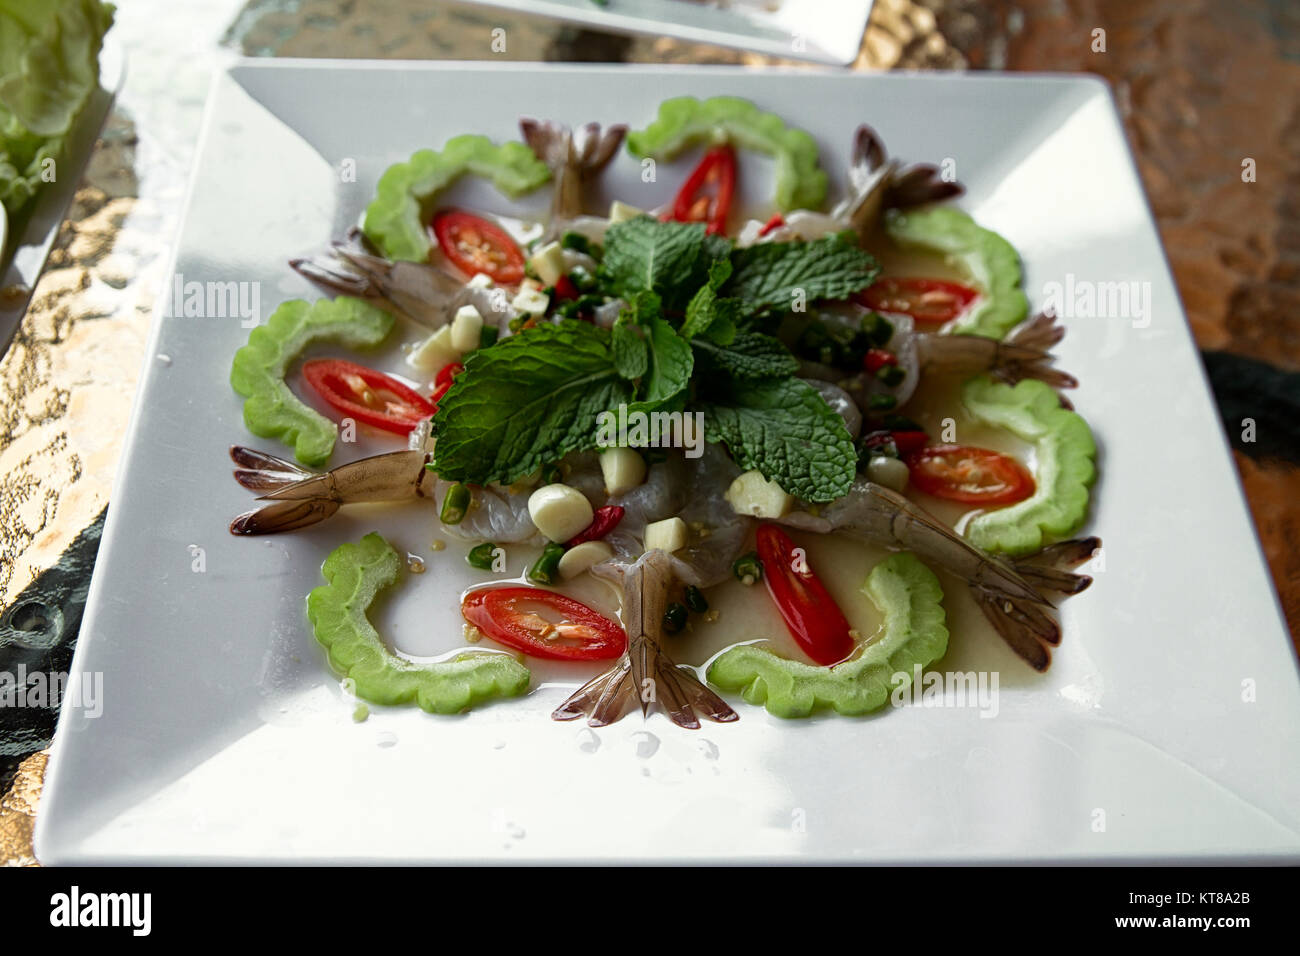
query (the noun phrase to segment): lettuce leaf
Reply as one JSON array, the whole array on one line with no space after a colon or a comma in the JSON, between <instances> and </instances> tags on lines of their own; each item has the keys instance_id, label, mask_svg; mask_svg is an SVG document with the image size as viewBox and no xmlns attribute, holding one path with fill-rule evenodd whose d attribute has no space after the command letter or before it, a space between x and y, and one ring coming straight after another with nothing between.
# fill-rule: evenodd
<instances>
[{"instance_id":1,"label":"lettuce leaf","mask_svg":"<svg viewBox=\"0 0 1300 956\"><path fill-rule=\"evenodd\" d=\"M99 0L0 0L0 199L11 218L18 218L39 188L49 160L59 157L69 128L98 84L98 60L104 35L113 22L114 7Z\"/></svg>"},{"instance_id":2,"label":"lettuce leaf","mask_svg":"<svg viewBox=\"0 0 1300 956\"><path fill-rule=\"evenodd\" d=\"M406 162L393 165L380 177L376 197L367 208L363 231L384 255L393 260L424 261L429 255L431 244L423 213L433 197L466 173L490 179L498 190L513 198L530 192L549 180L550 172L525 144L511 141L497 146L484 136L471 134L454 137L439 151L427 149L418 151Z\"/></svg>"}]
</instances>

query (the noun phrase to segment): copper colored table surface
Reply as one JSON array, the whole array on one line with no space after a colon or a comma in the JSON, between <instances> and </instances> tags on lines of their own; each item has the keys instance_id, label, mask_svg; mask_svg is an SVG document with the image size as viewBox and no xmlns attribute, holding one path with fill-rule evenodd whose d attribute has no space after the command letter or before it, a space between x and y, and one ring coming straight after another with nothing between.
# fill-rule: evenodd
<instances>
[{"instance_id":1,"label":"copper colored table surface","mask_svg":"<svg viewBox=\"0 0 1300 956\"><path fill-rule=\"evenodd\" d=\"M209 76L232 53L262 56L485 59L492 28L507 29L507 59L767 64L769 57L655 38L615 36L582 31L537 18L433 0L365 4L344 0L125 0L112 33L129 55L129 80L101 138L17 336L0 365L0 605L4 624L52 599L66 604L58 660L67 666L143 354L149 319L176 229ZM854 69L926 68L1091 71L1112 82L1194 332L1205 356L1249 500L1293 636L1300 631L1300 442L1297 438L1300 378L1300 5L1272 1L1081 0L1019 5L1003 0L877 0ZM31 835L54 717L50 712L32 716L19 730L0 721L0 863L32 865ZM1259 422L1256 443L1237 442L1244 416ZM1242 181L1243 161L1254 160L1255 181Z\"/></svg>"}]
</instances>

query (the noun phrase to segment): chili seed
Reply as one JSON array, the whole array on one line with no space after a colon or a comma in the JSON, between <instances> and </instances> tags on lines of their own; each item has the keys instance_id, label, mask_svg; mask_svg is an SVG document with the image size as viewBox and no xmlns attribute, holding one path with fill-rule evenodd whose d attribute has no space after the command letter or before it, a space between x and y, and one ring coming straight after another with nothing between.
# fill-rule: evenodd
<instances>
[{"instance_id":1,"label":"chili seed","mask_svg":"<svg viewBox=\"0 0 1300 956\"><path fill-rule=\"evenodd\" d=\"M663 619L663 630L669 634L679 633L686 625L688 613L686 606L676 601L668 605L665 611Z\"/></svg>"},{"instance_id":2,"label":"chili seed","mask_svg":"<svg viewBox=\"0 0 1300 956\"><path fill-rule=\"evenodd\" d=\"M685 588L684 599L685 604L689 610L695 613L704 613L709 609L709 605L700 588L694 585L689 585Z\"/></svg>"}]
</instances>

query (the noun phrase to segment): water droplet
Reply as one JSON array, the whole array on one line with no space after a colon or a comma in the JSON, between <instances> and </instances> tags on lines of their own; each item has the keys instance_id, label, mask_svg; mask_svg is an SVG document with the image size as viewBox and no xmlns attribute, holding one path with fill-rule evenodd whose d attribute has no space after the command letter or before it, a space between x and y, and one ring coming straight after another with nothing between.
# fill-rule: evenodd
<instances>
[{"instance_id":1,"label":"water droplet","mask_svg":"<svg viewBox=\"0 0 1300 956\"><path fill-rule=\"evenodd\" d=\"M507 744L506 741L502 740L497 740L493 745L493 750L504 750Z\"/></svg>"},{"instance_id":2,"label":"water droplet","mask_svg":"<svg viewBox=\"0 0 1300 956\"><path fill-rule=\"evenodd\" d=\"M166 366L170 366L172 360L170 356L160 352L156 357L159 364Z\"/></svg>"},{"instance_id":3,"label":"water droplet","mask_svg":"<svg viewBox=\"0 0 1300 956\"><path fill-rule=\"evenodd\" d=\"M717 760L719 756L719 749L717 745L708 739L700 739L697 744L697 748L706 760Z\"/></svg>"},{"instance_id":4,"label":"water droplet","mask_svg":"<svg viewBox=\"0 0 1300 956\"><path fill-rule=\"evenodd\" d=\"M525 829L521 826L513 822L507 824L506 833L512 838L516 840L523 839L526 835Z\"/></svg>"},{"instance_id":5,"label":"water droplet","mask_svg":"<svg viewBox=\"0 0 1300 956\"><path fill-rule=\"evenodd\" d=\"M585 753L594 753L599 749L600 743L599 737L591 728L582 728L577 734L578 746L581 751Z\"/></svg>"},{"instance_id":6,"label":"water droplet","mask_svg":"<svg viewBox=\"0 0 1300 956\"><path fill-rule=\"evenodd\" d=\"M659 748L660 744L659 738L653 734L646 731L637 731L630 736L635 741L636 755L640 758L645 759L653 756Z\"/></svg>"},{"instance_id":7,"label":"water droplet","mask_svg":"<svg viewBox=\"0 0 1300 956\"><path fill-rule=\"evenodd\" d=\"M414 574L422 574L427 569L424 560L419 556L408 552L407 561L409 571Z\"/></svg>"},{"instance_id":8,"label":"water droplet","mask_svg":"<svg viewBox=\"0 0 1300 956\"><path fill-rule=\"evenodd\" d=\"M382 748L390 748L396 745L398 741L396 734L386 731L379 733L376 738L378 746Z\"/></svg>"}]
</instances>

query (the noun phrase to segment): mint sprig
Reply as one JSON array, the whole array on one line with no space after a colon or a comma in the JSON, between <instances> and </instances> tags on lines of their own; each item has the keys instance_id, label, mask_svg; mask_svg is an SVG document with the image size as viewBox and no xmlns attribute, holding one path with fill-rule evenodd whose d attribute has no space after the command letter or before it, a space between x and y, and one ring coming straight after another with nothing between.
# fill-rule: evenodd
<instances>
[{"instance_id":1,"label":"mint sprig","mask_svg":"<svg viewBox=\"0 0 1300 956\"><path fill-rule=\"evenodd\" d=\"M573 320L537 326L472 353L439 406L435 468L444 479L509 483L573 451L595 447L599 414L628 404L629 411L702 410L707 440L723 442L742 468L756 469L794 495L817 503L846 494L856 472L856 456L844 423L814 388L794 377L799 364L779 340L753 329L756 320L820 299L842 299L875 280L876 260L842 235L809 242L768 243L737 250L723 237L706 235L703 224L663 222L644 216L609 227L598 277L600 291L628 302L611 331Z\"/></svg>"}]
</instances>

